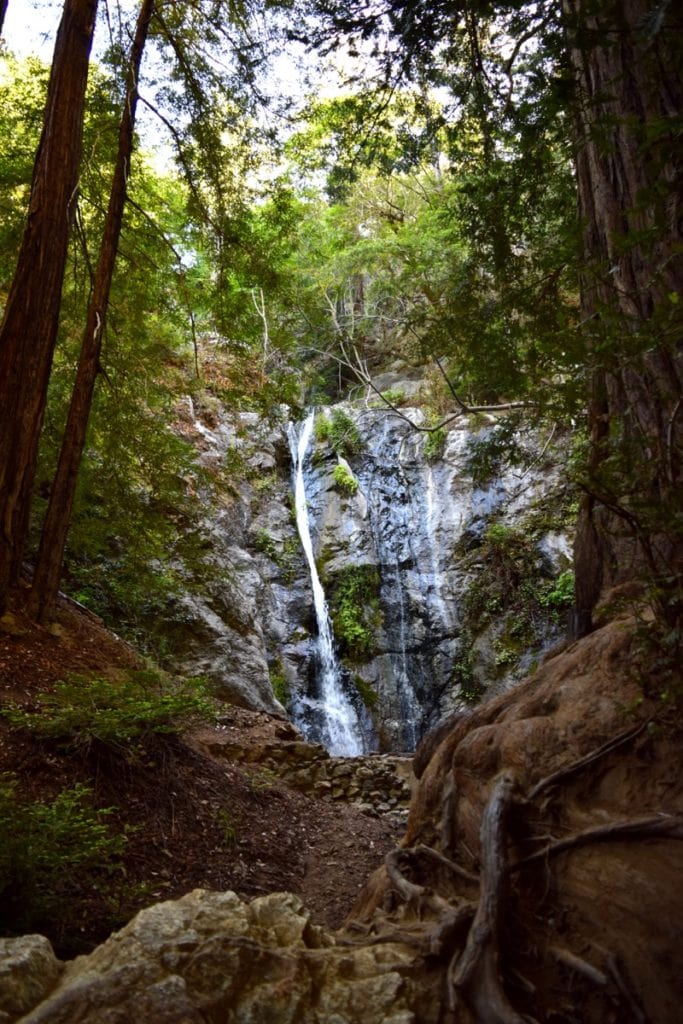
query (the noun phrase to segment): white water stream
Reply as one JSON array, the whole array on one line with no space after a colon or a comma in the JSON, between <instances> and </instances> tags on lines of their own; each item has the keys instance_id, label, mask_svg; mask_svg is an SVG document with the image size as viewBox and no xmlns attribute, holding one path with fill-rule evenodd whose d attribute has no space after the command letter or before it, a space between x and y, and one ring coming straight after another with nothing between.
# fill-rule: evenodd
<instances>
[{"instance_id":1,"label":"white water stream","mask_svg":"<svg viewBox=\"0 0 683 1024\"><path fill-rule=\"evenodd\" d=\"M361 729L358 716L342 687L340 667L335 654L331 627L325 595L316 566L310 530L305 483L304 468L314 424L315 413L311 412L297 433L296 427L290 423L289 436L294 474L296 517L298 530L309 567L318 632L317 642L319 659L319 694L317 698L305 697L300 699L301 708L293 708L297 723L310 738L321 742L333 756L356 756L364 753Z\"/></svg>"}]
</instances>

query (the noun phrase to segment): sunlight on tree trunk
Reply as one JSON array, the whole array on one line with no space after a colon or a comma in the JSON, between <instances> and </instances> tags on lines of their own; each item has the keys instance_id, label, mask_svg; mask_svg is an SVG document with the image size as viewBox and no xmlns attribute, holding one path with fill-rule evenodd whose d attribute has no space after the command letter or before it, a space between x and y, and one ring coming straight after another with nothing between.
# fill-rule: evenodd
<instances>
[{"instance_id":1,"label":"sunlight on tree trunk","mask_svg":"<svg viewBox=\"0 0 683 1024\"><path fill-rule=\"evenodd\" d=\"M44 413L53 354L56 341L62 287L81 156L83 119L89 59L98 0L66 0L56 41L42 133L35 162L27 220L0 331L0 606L5 603L8 586L18 579L25 546L40 431Z\"/></svg>"},{"instance_id":2,"label":"sunlight on tree trunk","mask_svg":"<svg viewBox=\"0 0 683 1024\"><path fill-rule=\"evenodd\" d=\"M139 72L155 0L143 0L138 17L130 58L124 101L120 125L118 150L103 237L92 293L88 307L79 363L60 455L43 527L29 604L30 613L40 620L44 618L56 596L61 575L65 545L72 512L80 463L86 439L87 428L99 363L111 285L114 272L127 192L127 185L134 142L134 127L138 95Z\"/></svg>"}]
</instances>

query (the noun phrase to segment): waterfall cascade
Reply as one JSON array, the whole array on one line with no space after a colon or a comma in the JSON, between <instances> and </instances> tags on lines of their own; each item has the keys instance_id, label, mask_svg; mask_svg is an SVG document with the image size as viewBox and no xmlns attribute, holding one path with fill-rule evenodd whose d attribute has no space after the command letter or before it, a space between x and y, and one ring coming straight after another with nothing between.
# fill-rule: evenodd
<instances>
[{"instance_id":1,"label":"waterfall cascade","mask_svg":"<svg viewBox=\"0 0 683 1024\"><path fill-rule=\"evenodd\" d=\"M319 662L318 697L301 696L294 702L293 713L296 723L311 740L322 742L333 756L355 756L364 753L359 717L342 687L340 666L335 654L332 632L325 595L317 570L310 531L304 469L314 424L315 413L311 412L298 431L290 423L289 436L294 472L295 505L298 531L309 568L318 630L317 645Z\"/></svg>"},{"instance_id":2,"label":"waterfall cascade","mask_svg":"<svg viewBox=\"0 0 683 1024\"><path fill-rule=\"evenodd\" d=\"M439 455L428 454L422 436L395 414L360 403L337 404L316 413L332 423L337 415L352 421L358 436L357 448L347 456L355 487L341 488L335 476L340 457L329 437L313 445L313 415L295 427L264 420L253 412L224 413L210 423L203 422L190 399L182 409L182 418L197 439L201 460L210 468L233 456L245 467L245 477L204 523L211 569L178 596L174 634L179 672L207 677L217 694L237 704L278 715L285 709L308 736L340 754L409 751L439 719L481 694L493 696L527 674L532 661L562 634L557 582L572 564L564 519L571 501L558 450L550 463L545 438L526 440L530 464L502 466L475 477L469 455L496 429L495 425L454 425ZM341 611L338 659L325 601L326 593ZM325 567L325 593L317 572L312 546ZM296 493L297 523L291 515L292 485ZM416 407L409 413L417 423L424 412Z\"/></svg>"}]
</instances>

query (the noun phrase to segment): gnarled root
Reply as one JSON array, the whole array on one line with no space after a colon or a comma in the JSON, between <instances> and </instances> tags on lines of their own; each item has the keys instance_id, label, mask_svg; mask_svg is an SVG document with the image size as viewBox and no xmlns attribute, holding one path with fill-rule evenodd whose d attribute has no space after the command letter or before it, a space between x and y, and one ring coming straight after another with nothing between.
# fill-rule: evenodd
<instances>
[{"instance_id":1,"label":"gnarled root","mask_svg":"<svg viewBox=\"0 0 683 1024\"><path fill-rule=\"evenodd\" d=\"M526 1019L515 1011L504 992L500 970L499 934L507 879L507 820L512 807L516 782L511 773L504 773L497 780L483 814L480 835L482 862L480 898L464 951L455 954L448 969L449 1008L454 1009L457 1003L457 991L461 990L481 1024L526 1024Z\"/></svg>"}]
</instances>

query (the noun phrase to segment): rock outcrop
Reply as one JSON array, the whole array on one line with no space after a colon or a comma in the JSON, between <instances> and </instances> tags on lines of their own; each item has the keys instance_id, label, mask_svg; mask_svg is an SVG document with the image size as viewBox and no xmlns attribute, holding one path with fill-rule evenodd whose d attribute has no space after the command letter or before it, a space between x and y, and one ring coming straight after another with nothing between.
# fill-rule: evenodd
<instances>
[{"instance_id":1,"label":"rock outcrop","mask_svg":"<svg viewBox=\"0 0 683 1024\"><path fill-rule=\"evenodd\" d=\"M352 494L334 482L340 454L326 441L317 444L308 476L309 515L320 569L349 676L372 718L381 750L413 750L421 737L445 715L472 699L494 695L525 675L533 661L561 633L550 609L543 609L542 597L553 578L570 564L570 550L558 511L553 522L546 505L565 486L556 456L543 455L538 439L530 441L524 468L501 463L484 470L474 468L474 453L496 432L495 420L477 425L456 423L442 436L441 450L435 450L429 436L390 410L345 404L319 412L332 420L341 411L354 425L359 441L347 461L358 487ZM344 611L352 601L356 607L354 629L345 637ZM422 426L426 417L420 408L405 408L405 417Z\"/></svg>"},{"instance_id":2,"label":"rock outcrop","mask_svg":"<svg viewBox=\"0 0 683 1024\"><path fill-rule=\"evenodd\" d=\"M0 1024L5 1024L26 1013L47 996L58 980L63 966L56 957L49 941L41 935L26 935L12 938L0 938Z\"/></svg>"},{"instance_id":3,"label":"rock outcrop","mask_svg":"<svg viewBox=\"0 0 683 1024\"><path fill-rule=\"evenodd\" d=\"M298 898L288 894L272 894L244 904L234 893L214 893L197 889L178 901L159 904L141 912L123 929L90 954L67 964L53 992L21 1018L21 1024L149 1024L204 1024L208 1021L242 1024L273 1022L280 1024L414 1024L416 1018L410 1007L415 997L409 977L413 956L406 946L392 941L360 946L337 944L331 935L313 925Z\"/></svg>"}]
</instances>

